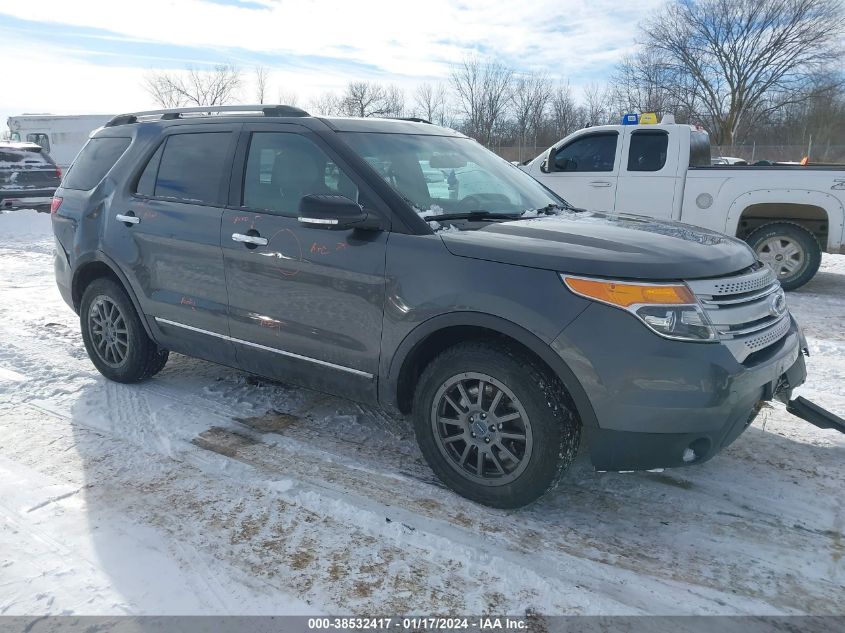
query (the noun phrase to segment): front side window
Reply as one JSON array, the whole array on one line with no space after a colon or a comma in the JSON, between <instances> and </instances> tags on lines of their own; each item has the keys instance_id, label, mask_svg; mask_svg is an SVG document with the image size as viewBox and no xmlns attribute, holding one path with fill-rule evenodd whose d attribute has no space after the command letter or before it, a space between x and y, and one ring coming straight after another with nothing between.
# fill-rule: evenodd
<instances>
[{"instance_id":1,"label":"front side window","mask_svg":"<svg viewBox=\"0 0 845 633\"><path fill-rule=\"evenodd\" d=\"M48 135L43 133L31 133L27 135L27 141L40 145L45 151L50 152L50 143Z\"/></svg>"},{"instance_id":2,"label":"front side window","mask_svg":"<svg viewBox=\"0 0 845 633\"><path fill-rule=\"evenodd\" d=\"M100 137L90 139L79 154L62 182L64 188L83 190L90 190L100 183L105 176L130 145L130 139L122 137Z\"/></svg>"},{"instance_id":3,"label":"front side window","mask_svg":"<svg viewBox=\"0 0 845 633\"><path fill-rule=\"evenodd\" d=\"M422 215L456 212L484 211L516 215L562 202L527 174L470 139L458 137L410 134L360 132L342 132L343 140L363 158L402 196Z\"/></svg>"},{"instance_id":4,"label":"front side window","mask_svg":"<svg viewBox=\"0 0 845 633\"><path fill-rule=\"evenodd\" d=\"M300 200L304 195L319 194L342 195L359 203L358 189L346 173L342 171L320 147L306 137L293 133L257 132L252 134L244 173L242 206L255 209L272 211L281 215L297 217Z\"/></svg>"},{"instance_id":5,"label":"front side window","mask_svg":"<svg viewBox=\"0 0 845 633\"><path fill-rule=\"evenodd\" d=\"M226 159L228 155L230 132L209 132L207 133L196 133L174 134L168 137L162 152L154 188L154 196L196 203L215 204L219 202L221 185L225 176Z\"/></svg>"},{"instance_id":6,"label":"front side window","mask_svg":"<svg viewBox=\"0 0 845 633\"><path fill-rule=\"evenodd\" d=\"M614 170L618 137L617 133L601 133L583 136L571 142L556 152L554 158L554 170L568 172L610 172Z\"/></svg>"},{"instance_id":7,"label":"front side window","mask_svg":"<svg viewBox=\"0 0 845 633\"><path fill-rule=\"evenodd\" d=\"M656 131L637 131L632 133L628 158L627 171L655 172L661 170L666 164L668 145L668 132L654 130Z\"/></svg>"}]
</instances>

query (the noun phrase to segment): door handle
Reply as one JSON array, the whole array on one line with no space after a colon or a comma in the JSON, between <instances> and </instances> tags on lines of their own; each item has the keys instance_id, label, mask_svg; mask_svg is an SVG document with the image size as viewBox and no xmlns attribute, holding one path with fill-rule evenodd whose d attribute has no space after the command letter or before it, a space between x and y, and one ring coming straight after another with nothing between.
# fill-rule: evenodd
<instances>
[{"instance_id":1,"label":"door handle","mask_svg":"<svg viewBox=\"0 0 845 633\"><path fill-rule=\"evenodd\" d=\"M237 233L232 233L232 241L248 244L255 245L259 245L263 246L268 244L268 239L263 237L258 236L248 235Z\"/></svg>"},{"instance_id":2,"label":"door handle","mask_svg":"<svg viewBox=\"0 0 845 633\"><path fill-rule=\"evenodd\" d=\"M140 218L134 215L117 214L115 217L117 220L125 223L134 225L140 223Z\"/></svg>"},{"instance_id":3,"label":"door handle","mask_svg":"<svg viewBox=\"0 0 845 633\"><path fill-rule=\"evenodd\" d=\"M609 187L613 184L612 183L608 181L590 181L589 184L593 187Z\"/></svg>"}]
</instances>

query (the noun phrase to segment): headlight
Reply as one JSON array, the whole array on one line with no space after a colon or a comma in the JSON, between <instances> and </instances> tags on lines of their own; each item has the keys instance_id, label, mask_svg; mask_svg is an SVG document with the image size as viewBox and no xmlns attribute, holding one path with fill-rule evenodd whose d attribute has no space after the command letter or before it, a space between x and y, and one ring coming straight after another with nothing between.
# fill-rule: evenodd
<instances>
[{"instance_id":1,"label":"headlight","mask_svg":"<svg viewBox=\"0 0 845 633\"><path fill-rule=\"evenodd\" d=\"M684 283L656 284L647 284L578 277L561 274L561 278L569 289L575 294L625 310L637 317L648 327L656 333L667 338L701 342L718 340L715 331L691 290Z\"/></svg>"}]
</instances>

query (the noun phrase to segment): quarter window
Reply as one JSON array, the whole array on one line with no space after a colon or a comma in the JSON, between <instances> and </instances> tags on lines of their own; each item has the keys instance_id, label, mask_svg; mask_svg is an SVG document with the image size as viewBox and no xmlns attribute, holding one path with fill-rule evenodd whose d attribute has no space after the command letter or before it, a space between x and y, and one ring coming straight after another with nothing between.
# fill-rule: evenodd
<instances>
[{"instance_id":1,"label":"quarter window","mask_svg":"<svg viewBox=\"0 0 845 633\"><path fill-rule=\"evenodd\" d=\"M618 135L614 133L601 133L584 136L568 144L556 152L554 159L554 165L555 171L577 172L609 172L614 170Z\"/></svg>"},{"instance_id":2,"label":"quarter window","mask_svg":"<svg viewBox=\"0 0 845 633\"><path fill-rule=\"evenodd\" d=\"M217 204L220 198L221 184L224 180L226 160L228 153L230 132L211 132L209 133L197 133L175 134L168 137L162 152L154 189L155 197L171 198L194 203ZM146 184L145 173L140 177Z\"/></svg>"},{"instance_id":3,"label":"quarter window","mask_svg":"<svg viewBox=\"0 0 845 633\"><path fill-rule=\"evenodd\" d=\"M150 197L154 196L156 179L161 158L163 152L164 144L162 144L149 160L137 183L136 189L136 193L143 196Z\"/></svg>"},{"instance_id":4,"label":"quarter window","mask_svg":"<svg viewBox=\"0 0 845 633\"><path fill-rule=\"evenodd\" d=\"M282 215L294 217L298 215L299 202L303 196L311 194L339 194L359 203L358 188L345 172L340 169L322 149L306 137L294 133L256 132L251 135L250 143L244 175L242 206L256 209L273 211Z\"/></svg>"},{"instance_id":5,"label":"quarter window","mask_svg":"<svg viewBox=\"0 0 845 633\"><path fill-rule=\"evenodd\" d=\"M667 157L668 141L668 134L663 131L634 131L631 136L630 146L628 157L627 171L651 172L660 171L665 165Z\"/></svg>"}]
</instances>

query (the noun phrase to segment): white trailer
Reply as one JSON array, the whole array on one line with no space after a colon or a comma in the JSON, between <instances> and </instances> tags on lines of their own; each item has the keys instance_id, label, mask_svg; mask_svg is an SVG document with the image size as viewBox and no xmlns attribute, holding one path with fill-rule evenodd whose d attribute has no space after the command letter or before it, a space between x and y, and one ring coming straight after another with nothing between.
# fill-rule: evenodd
<instances>
[{"instance_id":1,"label":"white trailer","mask_svg":"<svg viewBox=\"0 0 845 633\"><path fill-rule=\"evenodd\" d=\"M91 132L105 124L115 115L72 115L27 114L8 118L7 123L12 140L36 143L44 148L63 171L69 167L88 138Z\"/></svg>"}]
</instances>

